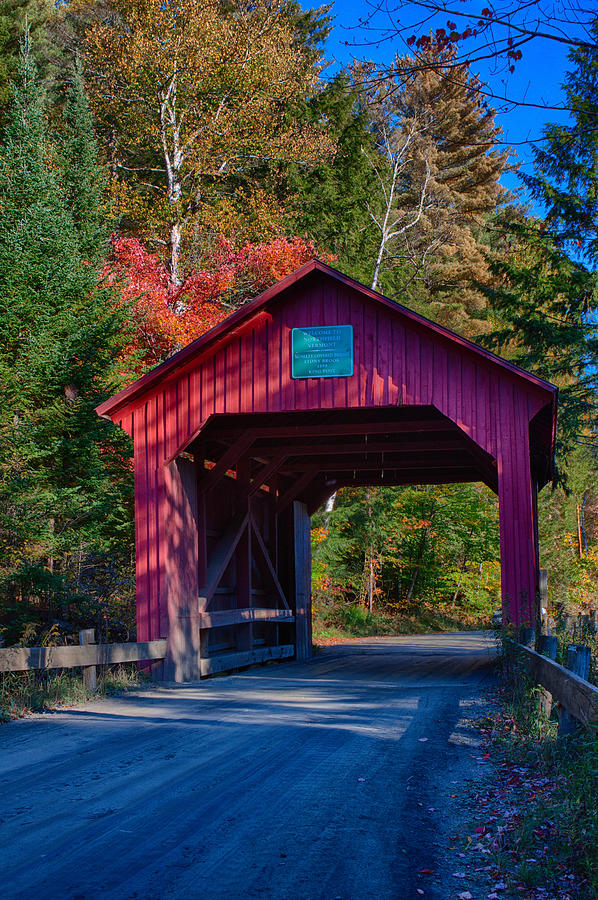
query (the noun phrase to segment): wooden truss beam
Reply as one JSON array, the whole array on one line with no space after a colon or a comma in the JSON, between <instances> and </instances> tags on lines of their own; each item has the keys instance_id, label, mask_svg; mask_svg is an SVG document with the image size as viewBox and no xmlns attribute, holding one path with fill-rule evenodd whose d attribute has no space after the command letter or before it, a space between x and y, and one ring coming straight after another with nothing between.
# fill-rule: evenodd
<instances>
[{"instance_id":1,"label":"wooden truss beam","mask_svg":"<svg viewBox=\"0 0 598 900\"><path fill-rule=\"evenodd\" d=\"M248 497L251 497L279 471L288 457L289 452L280 450L269 463L264 466L260 472L258 472L248 490Z\"/></svg>"},{"instance_id":2,"label":"wooden truss beam","mask_svg":"<svg viewBox=\"0 0 598 900\"><path fill-rule=\"evenodd\" d=\"M209 491L213 489L225 475L228 470L238 463L255 441L255 435L253 431L246 431L226 450L216 463L212 469L206 471L201 478L198 487L198 491Z\"/></svg>"},{"instance_id":3,"label":"wooden truss beam","mask_svg":"<svg viewBox=\"0 0 598 900\"><path fill-rule=\"evenodd\" d=\"M214 595L236 548L248 524L249 515L246 513L233 519L228 529L220 539L215 549L210 555L206 581L206 585L200 588L199 594L205 601L206 609Z\"/></svg>"},{"instance_id":4,"label":"wooden truss beam","mask_svg":"<svg viewBox=\"0 0 598 900\"><path fill-rule=\"evenodd\" d=\"M291 623L295 621L292 611L287 608L283 609L261 608L253 607L249 608L240 608L200 613L199 618L199 628L208 629L237 624L243 624L259 622Z\"/></svg>"},{"instance_id":5,"label":"wooden truss beam","mask_svg":"<svg viewBox=\"0 0 598 900\"><path fill-rule=\"evenodd\" d=\"M390 434L401 434L439 432L459 432L457 425L446 419L434 419L430 420L415 420L396 422L327 423L322 425L251 427L256 440L270 439L293 440L309 438ZM220 425L211 432L206 431L206 438L227 441L239 439L246 431L239 431L239 427L229 428Z\"/></svg>"},{"instance_id":6,"label":"wooden truss beam","mask_svg":"<svg viewBox=\"0 0 598 900\"><path fill-rule=\"evenodd\" d=\"M387 470L407 471L414 470L439 470L443 468L449 470L465 468L476 468L473 460L465 458L439 460L435 457L428 461L420 459L406 459L388 455L383 461L379 459L355 460L336 459L331 461L313 461L312 472L329 474L337 472L350 471L361 472ZM305 462L300 461L295 464L291 461L287 461L284 469L290 473L305 471Z\"/></svg>"},{"instance_id":7,"label":"wooden truss beam","mask_svg":"<svg viewBox=\"0 0 598 900\"><path fill-rule=\"evenodd\" d=\"M454 452L462 451L469 452L469 448L459 439L454 440L434 441L433 445L430 441L423 441L401 444L373 442L365 442L358 444L313 444L305 447L293 445L285 452L288 458L327 455L343 455L355 454L368 456L372 454L385 454L389 453L402 454L433 452Z\"/></svg>"}]
</instances>

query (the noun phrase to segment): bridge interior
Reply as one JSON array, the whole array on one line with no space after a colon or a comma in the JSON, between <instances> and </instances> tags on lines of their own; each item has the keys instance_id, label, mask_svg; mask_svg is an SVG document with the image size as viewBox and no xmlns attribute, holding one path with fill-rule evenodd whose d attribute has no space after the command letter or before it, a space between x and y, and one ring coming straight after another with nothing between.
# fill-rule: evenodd
<instances>
[{"instance_id":1,"label":"bridge interior","mask_svg":"<svg viewBox=\"0 0 598 900\"><path fill-rule=\"evenodd\" d=\"M197 485L200 657L202 674L208 674L234 663L289 656L308 657L311 652L311 590L310 517L331 493L344 486L427 484L481 481L497 492L496 462L456 425L432 406L408 407L380 408L213 416L187 448L179 465L192 464Z\"/></svg>"}]
</instances>

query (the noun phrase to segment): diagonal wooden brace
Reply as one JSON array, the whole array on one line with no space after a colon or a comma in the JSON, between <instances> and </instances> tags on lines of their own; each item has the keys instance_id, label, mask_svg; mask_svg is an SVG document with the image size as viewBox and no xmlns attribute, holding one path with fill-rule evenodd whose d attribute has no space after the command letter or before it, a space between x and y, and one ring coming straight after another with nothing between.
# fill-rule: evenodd
<instances>
[{"instance_id":1,"label":"diagonal wooden brace","mask_svg":"<svg viewBox=\"0 0 598 900\"><path fill-rule=\"evenodd\" d=\"M253 533L257 540L257 543L283 605L288 611L290 608L286 596L278 578L277 574L262 536L252 515L250 513L250 524Z\"/></svg>"},{"instance_id":2,"label":"diagonal wooden brace","mask_svg":"<svg viewBox=\"0 0 598 900\"><path fill-rule=\"evenodd\" d=\"M199 590L200 597L205 599L206 610L223 576L240 539L248 524L248 512L243 515L236 517L222 537L214 551L211 555L207 573L206 586Z\"/></svg>"}]
</instances>

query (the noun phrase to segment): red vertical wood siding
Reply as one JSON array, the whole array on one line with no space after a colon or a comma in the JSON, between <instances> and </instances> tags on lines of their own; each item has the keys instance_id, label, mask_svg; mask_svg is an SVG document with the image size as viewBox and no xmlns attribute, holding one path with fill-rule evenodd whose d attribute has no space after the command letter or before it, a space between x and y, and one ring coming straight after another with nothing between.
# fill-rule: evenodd
<instances>
[{"instance_id":1,"label":"red vertical wood siding","mask_svg":"<svg viewBox=\"0 0 598 900\"><path fill-rule=\"evenodd\" d=\"M254 326L237 335L224 336L207 357L171 376L140 403L118 414L121 421L133 433L136 504L138 640L166 637L168 618L165 598L167 561L172 551L171 531L178 490L166 489L165 463L187 445L213 413L241 413L409 405L434 405L497 461L499 487L503 596L511 618L530 620L536 588L532 490L529 450L529 422L548 401L547 391L419 323L330 278L324 277L295 286L271 305L269 317L257 318ZM293 326L354 325L354 374L351 378L291 379L290 333Z\"/></svg>"}]
</instances>

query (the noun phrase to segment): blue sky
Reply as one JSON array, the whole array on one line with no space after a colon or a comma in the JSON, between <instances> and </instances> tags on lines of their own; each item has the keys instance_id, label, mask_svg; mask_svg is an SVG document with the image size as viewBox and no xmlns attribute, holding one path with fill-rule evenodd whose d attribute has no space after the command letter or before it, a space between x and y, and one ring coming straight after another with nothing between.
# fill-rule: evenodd
<instances>
[{"instance_id":1,"label":"blue sky","mask_svg":"<svg viewBox=\"0 0 598 900\"><path fill-rule=\"evenodd\" d=\"M506 89L508 96L539 105L557 107L563 103L561 85L570 66L567 45L547 40L536 39L523 48L523 58L517 65L514 74L494 71L495 63L480 63L472 68L489 86L494 93L504 95ZM334 60L330 72L354 58L367 58L379 63L390 62L396 53L408 53L408 47L401 36L377 46L371 42L376 33L358 27L359 20L367 15L370 7L365 0L336 0L332 12L335 17L333 30L327 45L328 58ZM498 113L497 121L502 127L505 141L509 142L521 163L521 171L531 171L532 151L529 142L540 138L545 122L567 123L567 113L552 109L516 106ZM503 182L512 190L521 184L515 176L506 176ZM446 27L446 15L433 25ZM476 7L482 8L484 4L480 2Z\"/></svg>"}]
</instances>

